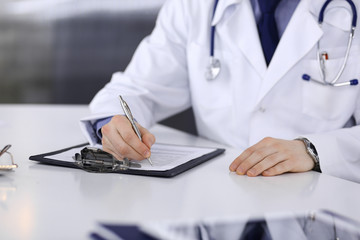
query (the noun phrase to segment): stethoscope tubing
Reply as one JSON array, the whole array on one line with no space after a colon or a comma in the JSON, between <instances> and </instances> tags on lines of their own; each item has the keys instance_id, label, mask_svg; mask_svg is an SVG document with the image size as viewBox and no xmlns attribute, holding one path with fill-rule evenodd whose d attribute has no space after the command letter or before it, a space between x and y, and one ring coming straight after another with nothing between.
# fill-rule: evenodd
<instances>
[{"instance_id":1,"label":"stethoscope tubing","mask_svg":"<svg viewBox=\"0 0 360 240\"><path fill-rule=\"evenodd\" d=\"M215 34L216 26L214 25L211 26L210 39L210 57L214 57L215 40ZM215 0L214 5L212 17L213 20L215 15L215 14L219 0Z\"/></svg>"},{"instance_id":2,"label":"stethoscope tubing","mask_svg":"<svg viewBox=\"0 0 360 240\"><path fill-rule=\"evenodd\" d=\"M215 41L215 34L216 26L214 25L212 25L212 21L210 23L211 24L210 37L210 56L208 65L205 72L205 77L208 81L216 79L219 74L221 70L221 64L219 60L214 57ZM212 19L213 21L217 7L219 0L215 0L212 15Z\"/></svg>"},{"instance_id":3,"label":"stethoscope tubing","mask_svg":"<svg viewBox=\"0 0 360 240\"><path fill-rule=\"evenodd\" d=\"M352 23L352 28L356 28L357 22L357 11L354 2L351 0L344 0L348 2L351 7L353 16ZM322 23L324 19L325 11L327 7L333 0L327 0L322 7L320 11L318 20L319 24L323 24Z\"/></svg>"},{"instance_id":4,"label":"stethoscope tubing","mask_svg":"<svg viewBox=\"0 0 360 240\"><path fill-rule=\"evenodd\" d=\"M350 54L350 51L356 27L357 21L357 11L355 5L352 0L345 0L350 6L352 10L352 21L351 26L348 43L347 42L347 47L343 62L338 72L335 77L332 81L326 81L326 69L324 61L321 57L320 50L320 41L318 41L317 46L317 59L319 67L321 77L322 81L317 80L313 78L307 74L303 74L302 78L306 81L310 81L321 84L327 86L339 87L344 86L353 86L358 85L358 80L354 79L346 82L337 83L344 71ZM327 7L333 0L327 0L322 7L319 14L318 23L321 27L324 19L325 11Z\"/></svg>"}]
</instances>

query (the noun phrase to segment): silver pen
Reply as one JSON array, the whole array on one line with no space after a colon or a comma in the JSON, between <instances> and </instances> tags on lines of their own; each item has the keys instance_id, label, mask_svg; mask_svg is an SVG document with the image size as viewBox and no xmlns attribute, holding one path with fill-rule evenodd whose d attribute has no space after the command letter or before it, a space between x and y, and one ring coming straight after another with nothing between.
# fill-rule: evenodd
<instances>
[{"instance_id":1,"label":"silver pen","mask_svg":"<svg viewBox=\"0 0 360 240\"><path fill-rule=\"evenodd\" d=\"M128 105L123 99L120 94L119 96L120 102L123 110L127 118L130 122L132 126L133 129L139 138L141 142L142 140L142 138L140 132L135 123L135 121L133 117L130 109ZM151 157L147 158L147 159L151 165L152 167L153 165L153 164L150 158Z\"/></svg>"}]
</instances>

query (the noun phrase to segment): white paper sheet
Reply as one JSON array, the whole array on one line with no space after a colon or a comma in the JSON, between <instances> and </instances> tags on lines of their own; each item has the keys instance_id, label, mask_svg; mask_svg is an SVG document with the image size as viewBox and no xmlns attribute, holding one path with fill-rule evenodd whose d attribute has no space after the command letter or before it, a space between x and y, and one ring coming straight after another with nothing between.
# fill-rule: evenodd
<instances>
[{"instance_id":1,"label":"white paper sheet","mask_svg":"<svg viewBox=\"0 0 360 240\"><path fill-rule=\"evenodd\" d=\"M215 148L192 147L186 146L172 145L157 143L152 146L151 151L151 159L153 163L153 167L146 159L139 162L141 165L141 170L148 170L163 171L168 170L187 162L191 160L202 156L216 150ZM63 161L74 162L73 156L75 156L75 153L80 153L81 149L85 147L81 147L79 148L74 148L64 152L54 155L50 155L45 157L48 158ZM99 145L95 147L101 148L101 146ZM133 169L139 169L138 167Z\"/></svg>"}]
</instances>

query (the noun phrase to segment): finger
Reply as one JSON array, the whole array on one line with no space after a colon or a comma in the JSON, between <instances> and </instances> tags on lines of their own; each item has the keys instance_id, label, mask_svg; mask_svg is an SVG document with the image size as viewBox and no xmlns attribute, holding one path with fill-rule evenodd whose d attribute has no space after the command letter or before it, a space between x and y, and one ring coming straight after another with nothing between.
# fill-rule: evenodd
<instances>
[{"instance_id":1,"label":"finger","mask_svg":"<svg viewBox=\"0 0 360 240\"><path fill-rule=\"evenodd\" d=\"M235 172L236 170L242 162L250 156L253 152L253 148L249 147L251 148L248 148L244 151L230 164L229 169L230 171Z\"/></svg>"},{"instance_id":2,"label":"finger","mask_svg":"<svg viewBox=\"0 0 360 240\"><path fill-rule=\"evenodd\" d=\"M108 139L106 136L103 136L102 142L103 146L103 150L111 154L116 158L120 160L126 157L127 158L135 160L142 160L145 158L140 155L133 149L127 144L123 141L121 137L117 138L120 139L116 141Z\"/></svg>"},{"instance_id":3,"label":"finger","mask_svg":"<svg viewBox=\"0 0 360 240\"><path fill-rule=\"evenodd\" d=\"M273 138L267 137L257 143L243 151L240 156L235 159L231 164L229 168L232 172L236 171L241 163L244 161L258 149L260 149L270 145L274 140Z\"/></svg>"},{"instance_id":4,"label":"finger","mask_svg":"<svg viewBox=\"0 0 360 240\"><path fill-rule=\"evenodd\" d=\"M138 152L145 152L149 153L149 150L146 145L142 143L133 130L130 123L122 116L113 117L113 118L110 122L102 127L102 133L104 138L106 139L105 144L107 144L105 148L106 150L111 151L117 155L117 156L121 156L136 160L142 160L147 157ZM132 141L132 146L130 145Z\"/></svg>"},{"instance_id":5,"label":"finger","mask_svg":"<svg viewBox=\"0 0 360 240\"><path fill-rule=\"evenodd\" d=\"M111 141L120 143L122 140L121 136L118 134L112 134L113 128L109 125L107 124L103 126L101 130L102 132L102 140L101 138L103 150L111 154L116 158L120 160L123 157L120 152L116 151L116 149L114 145L111 143L113 142ZM112 140L112 141L110 140L111 138Z\"/></svg>"},{"instance_id":6,"label":"finger","mask_svg":"<svg viewBox=\"0 0 360 240\"><path fill-rule=\"evenodd\" d=\"M140 131L142 137L142 141L150 150L151 148L151 146L155 143L156 139L154 135L150 133L147 129L143 127L139 124L137 124L138 127Z\"/></svg>"},{"instance_id":7,"label":"finger","mask_svg":"<svg viewBox=\"0 0 360 240\"><path fill-rule=\"evenodd\" d=\"M126 144L127 146L122 149L122 153L129 158L139 160L144 160L142 159L147 158L151 155L149 147L142 142L132 128L122 128L119 132L123 140ZM133 151L127 148L129 147L135 151Z\"/></svg>"},{"instance_id":8,"label":"finger","mask_svg":"<svg viewBox=\"0 0 360 240\"><path fill-rule=\"evenodd\" d=\"M150 157L151 153L150 152L150 148L141 141L137 135L128 119L125 116L119 115L112 118L113 125L115 125L118 132L123 140L126 144L126 145L123 144L119 146L115 146L117 149L118 147L122 150L120 150L121 154L122 154L128 158L138 160L142 160L146 158ZM129 145L132 149L132 150L128 148ZM117 143L113 143L114 146ZM141 127L139 124L137 125Z\"/></svg>"},{"instance_id":9,"label":"finger","mask_svg":"<svg viewBox=\"0 0 360 240\"><path fill-rule=\"evenodd\" d=\"M247 171L247 175L251 177L258 176L258 175L263 173L266 170L272 167L281 162L286 160L286 158L284 154L278 152L269 155L266 157L261 161L256 164Z\"/></svg>"},{"instance_id":10,"label":"finger","mask_svg":"<svg viewBox=\"0 0 360 240\"><path fill-rule=\"evenodd\" d=\"M276 149L275 149L267 147L264 148L256 149L251 155L240 164L236 170L236 173L240 175L246 174L248 170L260 162L263 161L269 156L276 153Z\"/></svg>"},{"instance_id":11,"label":"finger","mask_svg":"<svg viewBox=\"0 0 360 240\"><path fill-rule=\"evenodd\" d=\"M274 176L282 174L290 171L291 167L290 161L286 160L285 160L268 169L261 174L264 176Z\"/></svg>"},{"instance_id":12,"label":"finger","mask_svg":"<svg viewBox=\"0 0 360 240\"><path fill-rule=\"evenodd\" d=\"M102 141L103 150L109 153L115 157L116 159L121 160L124 158L124 157L120 155L113 150L114 148L107 138L103 136Z\"/></svg>"}]
</instances>

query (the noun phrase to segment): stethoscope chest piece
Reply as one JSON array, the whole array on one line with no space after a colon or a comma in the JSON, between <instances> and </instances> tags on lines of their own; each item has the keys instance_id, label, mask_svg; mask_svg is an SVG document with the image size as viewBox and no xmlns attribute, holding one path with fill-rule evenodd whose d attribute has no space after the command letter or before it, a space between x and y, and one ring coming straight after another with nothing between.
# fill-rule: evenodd
<instances>
[{"instance_id":1,"label":"stethoscope chest piece","mask_svg":"<svg viewBox=\"0 0 360 240\"><path fill-rule=\"evenodd\" d=\"M210 57L210 62L208 66L207 67L205 74L205 78L209 81L216 79L219 74L220 74L221 66L220 61L217 59L213 57Z\"/></svg>"}]
</instances>

